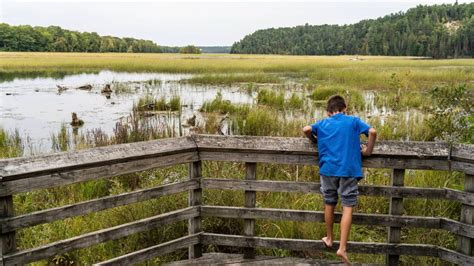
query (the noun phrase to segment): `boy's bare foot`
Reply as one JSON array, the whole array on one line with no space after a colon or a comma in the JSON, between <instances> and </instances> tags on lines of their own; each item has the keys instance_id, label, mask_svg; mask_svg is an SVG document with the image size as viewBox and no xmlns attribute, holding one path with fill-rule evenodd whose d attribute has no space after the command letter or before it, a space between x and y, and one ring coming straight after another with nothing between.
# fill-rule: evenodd
<instances>
[{"instance_id":1,"label":"boy's bare foot","mask_svg":"<svg viewBox=\"0 0 474 266\"><path fill-rule=\"evenodd\" d=\"M333 244L332 240L329 240L328 237L323 237L322 240L325 246L329 248L331 248Z\"/></svg>"},{"instance_id":2,"label":"boy's bare foot","mask_svg":"<svg viewBox=\"0 0 474 266\"><path fill-rule=\"evenodd\" d=\"M346 265L351 265L351 264L347 255L347 252L339 249L336 253L341 259L344 263Z\"/></svg>"}]
</instances>

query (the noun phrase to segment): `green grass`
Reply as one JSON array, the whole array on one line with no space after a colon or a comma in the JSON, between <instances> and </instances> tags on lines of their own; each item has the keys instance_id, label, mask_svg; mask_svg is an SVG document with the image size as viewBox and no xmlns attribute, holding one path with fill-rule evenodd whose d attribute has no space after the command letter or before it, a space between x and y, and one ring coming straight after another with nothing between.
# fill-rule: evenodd
<instances>
[{"instance_id":1,"label":"green grass","mask_svg":"<svg viewBox=\"0 0 474 266\"><path fill-rule=\"evenodd\" d=\"M138 102L135 104L134 109L141 112L146 111L181 111L181 101L180 96L175 95L168 100L163 96L159 98L156 98L150 94L146 94L145 96L139 98Z\"/></svg>"},{"instance_id":2,"label":"green grass","mask_svg":"<svg viewBox=\"0 0 474 266\"><path fill-rule=\"evenodd\" d=\"M184 81L191 84L201 84L222 85L231 85L235 83L279 83L280 79L277 76L268 74L260 73L254 74L206 74L195 76Z\"/></svg>"},{"instance_id":3,"label":"green grass","mask_svg":"<svg viewBox=\"0 0 474 266\"><path fill-rule=\"evenodd\" d=\"M7 131L1 127L0 128L0 158L20 157L23 153L23 143L18 130L16 130L12 132Z\"/></svg>"},{"instance_id":4,"label":"green grass","mask_svg":"<svg viewBox=\"0 0 474 266\"><path fill-rule=\"evenodd\" d=\"M249 107L246 105L240 105L234 104L229 100L224 100L221 92L219 91L214 99L210 101L205 101L202 106L200 110L202 112L210 113L213 112L217 112L223 114L229 113L230 114L244 114L248 112Z\"/></svg>"},{"instance_id":5,"label":"green grass","mask_svg":"<svg viewBox=\"0 0 474 266\"><path fill-rule=\"evenodd\" d=\"M345 89L340 86L318 86L312 90L312 92L307 96L311 99L320 103L321 104L325 105L327 101L331 96L338 95L342 96L345 100L348 107L348 111L351 112L356 111L360 111L364 110L365 102L361 92L357 90L351 89Z\"/></svg>"},{"instance_id":6,"label":"green grass","mask_svg":"<svg viewBox=\"0 0 474 266\"><path fill-rule=\"evenodd\" d=\"M262 89L258 91L257 98L257 104L260 104L275 107L279 109L283 109L285 105L285 97L284 92L280 90L281 91L270 89Z\"/></svg>"}]
</instances>

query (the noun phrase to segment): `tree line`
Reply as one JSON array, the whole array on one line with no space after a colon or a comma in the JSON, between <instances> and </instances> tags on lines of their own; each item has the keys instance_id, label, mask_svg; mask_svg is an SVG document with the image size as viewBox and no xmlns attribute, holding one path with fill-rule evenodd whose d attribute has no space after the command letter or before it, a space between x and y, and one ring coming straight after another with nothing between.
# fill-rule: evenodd
<instances>
[{"instance_id":1,"label":"tree line","mask_svg":"<svg viewBox=\"0 0 474 266\"><path fill-rule=\"evenodd\" d=\"M176 47L160 46L150 40L146 40L130 38L121 38L110 36L101 36L94 32L82 32L67 30L61 28L57 26L41 27L33 27L28 25L12 26L5 23L0 23L0 51L21 51L44 52L118 52L141 53L178 53L180 48Z\"/></svg>"},{"instance_id":2,"label":"tree line","mask_svg":"<svg viewBox=\"0 0 474 266\"><path fill-rule=\"evenodd\" d=\"M426 6L420 5L405 12L400 12L373 20L363 20L357 23L349 25L326 25L312 26L307 24L300 26L259 30L252 34L246 36L241 40L233 44L231 53L266 54L319 55L357 54L366 55L411 56L426 56L435 58L462 57L474 57L474 3L456 4L449 4Z\"/></svg>"}]
</instances>

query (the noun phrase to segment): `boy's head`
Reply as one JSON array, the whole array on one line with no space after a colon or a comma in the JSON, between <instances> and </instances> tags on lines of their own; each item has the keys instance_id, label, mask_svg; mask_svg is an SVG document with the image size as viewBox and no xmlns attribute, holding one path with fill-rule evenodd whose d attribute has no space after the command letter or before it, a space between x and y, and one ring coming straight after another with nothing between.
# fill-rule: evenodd
<instances>
[{"instance_id":1,"label":"boy's head","mask_svg":"<svg viewBox=\"0 0 474 266\"><path fill-rule=\"evenodd\" d=\"M330 97L327 103L327 110L328 114L332 114L345 111L347 106L343 97L339 95L335 95L335 96Z\"/></svg>"}]
</instances>

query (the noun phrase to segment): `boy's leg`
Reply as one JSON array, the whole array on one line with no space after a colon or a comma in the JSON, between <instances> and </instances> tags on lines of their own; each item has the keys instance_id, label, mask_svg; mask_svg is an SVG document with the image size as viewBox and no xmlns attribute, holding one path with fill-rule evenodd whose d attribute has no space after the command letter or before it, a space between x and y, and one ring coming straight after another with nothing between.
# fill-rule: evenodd
<instances>
[{"instance_id":1,"label":"boy's leg","mask_svg":"<svg viewBox=\"0 0 474 266\"><path fill-rule=\"evenodd\" d=\"M341 234L340 245L337 254L346 263L350 263L347 254L347 244L349 237L352 220L353 207L357 205L358 187L358 180L354 178L341 178L341 182L340 186L343 209L343 212L340 225L341 230Z\"/></svg>"},{"instance_id":2,"label":"boy's leg","mask_svg":"<svg viewBox=\"0 0 474 266\"><path fill-rule=\"evenodd\" d=\"M325 207L325 216L326 232L326 236L322 239L327 247L331 247L333 242L333 234L334 212L335 206L337 205L338 197L337 191L339 186L339 178L335 177L327 177L322 175L320 176L321 184L321 191L323 195Z\"/></svg>"},{"instance_id":3,"label":"boy's leg","mask_svg":"<svg viewBox=\"0 0 474 266\"><path fill-rule=\"evenodd\" d=\"M332 247L333 239L333 233L334 215L335 205L333 205L325 204L325 214L324 216L326 228L326 235L327 236L322 239L327 247Z\"/></svg>"},{"instance_id":4,"label":"boy's leg","mask_svg":"<svg viewBox=\"0 0 474 266\"><path fill-rule=\"evenodd\" d=\"M341 220L340 226L341 232L339 250L338 248L337 255L346 263L350 263L350 262L347 255L347 244L349 236L352 221L352 217L353 207L351 207L343 206L343 214Z\"/></svg>"}]
</instances>

